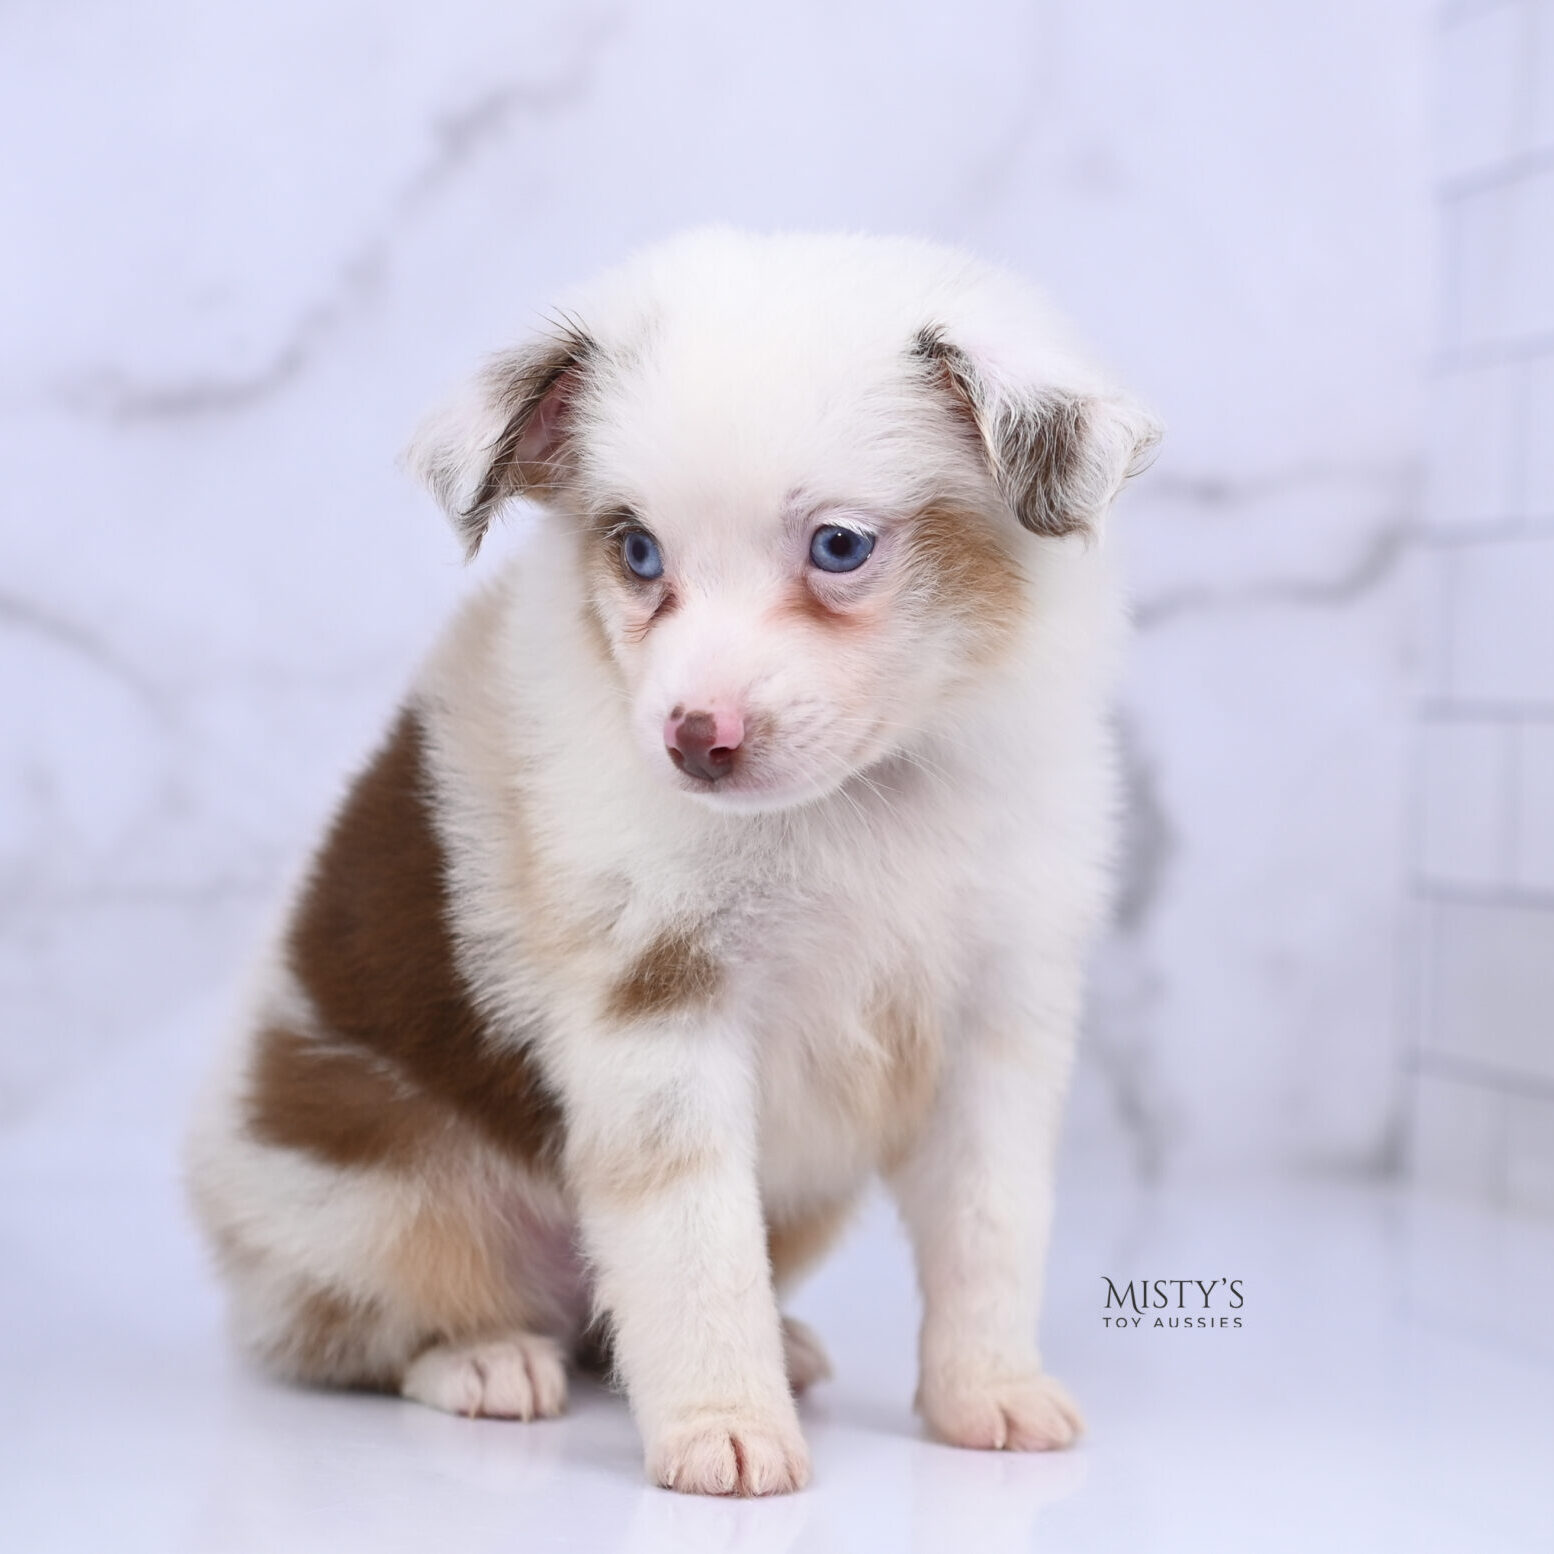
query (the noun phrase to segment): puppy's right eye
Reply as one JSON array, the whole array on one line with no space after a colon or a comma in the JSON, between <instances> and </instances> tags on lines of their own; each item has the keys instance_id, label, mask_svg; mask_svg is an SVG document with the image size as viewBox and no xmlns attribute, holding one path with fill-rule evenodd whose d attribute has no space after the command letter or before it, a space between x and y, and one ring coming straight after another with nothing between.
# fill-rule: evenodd
<instances>
[{"instance_id":1,"label":"puppy's right eye","mask_svg":"<svg viewBox=\"0 0 1554 1554\"><path fill-rule=\"evenodd\" d=\"M832 524L817 529L811 538L810 558L815 566L827 572L842 573L854 571L861 567L872 553L876 542L873 534L851 527Z\"/></svg>"},{"instance_id":2,"label":"puppy's right eye","mask_svg":"<svg viewBox=\"0 0 1554 1554\"><path fill-rule=\"evenodd\" d=\"M656 539L643 529L631 529L623 533L620 540L622 560L627 569L638 578L649 581L661 578L664 569L662 556Z\"/></svg>"}]
</instances>

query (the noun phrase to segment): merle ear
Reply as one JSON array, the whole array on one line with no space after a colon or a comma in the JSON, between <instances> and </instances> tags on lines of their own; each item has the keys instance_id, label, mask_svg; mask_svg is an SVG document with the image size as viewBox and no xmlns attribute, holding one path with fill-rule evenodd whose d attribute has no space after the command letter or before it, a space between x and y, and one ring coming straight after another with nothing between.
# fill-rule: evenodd
<instances>
[{"instance_id":1,"label":"merle ear","mask_svg":"<svg viewBox=\"0 0 1554 1554\"><path fill-rule=\"evenodd\" d=\"M407 455L408 464L435 496L464 542L467 559L475 555L499 506L516 495L546 493L563 477L568 460L570 431L579 388L599 350L595 342L581 327L569 326L492 359L457 399L422 426Z\"/></svg>"},{"instance_id":2,"label":"merle ear","mask_svg":"<svg viewBox=\"0 0 1554 1554\"><path fill-rule=\"evenodd\" d=\"M1094 531L1126 478L1142 469L1160 437L1160 426L1146 410L1121 396L1106 392L1006 382L950 340L942 327L920 329L913 342L913 356L923 363L941 390L948 393L984 451L999 491L1023 527L1038 535L1057 536Z\"/></svg>"}]
</instances>

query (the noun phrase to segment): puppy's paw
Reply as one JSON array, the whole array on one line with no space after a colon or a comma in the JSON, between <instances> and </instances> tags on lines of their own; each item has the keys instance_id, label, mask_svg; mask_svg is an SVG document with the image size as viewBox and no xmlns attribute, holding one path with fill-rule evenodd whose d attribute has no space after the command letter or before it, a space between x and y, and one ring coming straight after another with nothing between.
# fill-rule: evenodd
<instances>
[{"instance_id":1,"label":"puppy's paw","mask_svg":"<svg viewBox=\"0 0 1554 1554\"><path fill-rule=\"evenodd\" d=\"M790 1390L796 1395L800 1395L816 1382L829 1378L832 1373L830 1362L818 1337L808 1325L792 1317L784 1316L782 1320L782 1331L785 1365Z\"/></svg>"},{"instance_id":2,"label":"puppy's paw","mask_svg":"<svg viewBox=\"0 0 1554 1554\"><path fill-rule=\"evenodd\" d=\"M668 1425L647 1443L648 1474L661 1486L686 1493L717 1495L763 1496L793 1492L807 1485L810 1473L808 1450L795 1419L760 1414L731 1416L721 1413L689 1416Z\"/></svg>"},{"instance_id":3,"label":"puppy's paw","mask_svg":"<svg viewBox=\"0 0 1554 1554\"><path fill-rule=\"evenodd\" d=\"M498 1339L436 1346L422 1353L408 1366L401 1385L403 1396L450 1413L526 1420L555 1416L563 1410L568 1389L561 1348L550 1338L523 1332Z\"/></svg>"},{"instance_id":4,"label":"puppy's paw","mask_svg":"<svg viewBox=\"0 0 1554 1554\"><path fill-rule=\"evenodd\" d=\"M1077 1406L1062 1385L1043 1372L1034 1372L1023 1376L978 1382L943 1376L931 1385L926 1377L918 1397L918 1408L933 1434L948 1444L983 1450L1047 1451L1069 1447L1084 1430L1084 1421Z\"/></svg>"}]
</instances>

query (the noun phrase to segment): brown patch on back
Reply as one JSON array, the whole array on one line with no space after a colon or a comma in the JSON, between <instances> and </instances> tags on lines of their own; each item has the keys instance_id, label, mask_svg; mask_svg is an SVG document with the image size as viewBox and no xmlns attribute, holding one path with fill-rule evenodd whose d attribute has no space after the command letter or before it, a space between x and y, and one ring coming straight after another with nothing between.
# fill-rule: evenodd
<instances>
[{"instance_id":1,"label":"brown patch on back","mask_svg":"<svg viewBox=\"0 0 1554 1554\"><path fill-rule=\"evenodd\" d=\"M855 1207L855 1199L845 1199L822 1205L796 1215L770 1220L767 1226L767 1242L774 1283L779 1293L810 1267L832 1247L845 1227Z\"/></svg>"},{"instance_id":2,"label":"brown patch on back","mask_svg":"<svg viewBox=\"0 0 1554 1554\"><path fill-rule=\"evenodd\" d=\"M561 1145L562 1116L525 1049L494 1041L457 968L450 922L446 858L431 821L422 727L415 710L405 709L383 749L355 783L316 861L286 940L291 964L328 1037L323 1041L280 1029L261 1039L250 1092L250 1127L263 1140L306 1150L341 1166L401 1159L459 1118L507 1155L531 1166L552 1167Z\"/></svg>"},{"instance_id":3,"label":"brown patch on back","mask_svg":"<svg viewBox=\"0 0 1554 1554\"><path fill-rule=\"evenodd\" d=\"M948 503L930 504L911 519L906 535L907 563L915 588L934 609L952 613L972 636L978 659L996 659L1011 643L1026 611L1023 570L988 516L971 508Z\"/></svg>"},{"instance_id":4,"label":"brown patch on back","mask_svg":"<svg viewBox=\"0 0 1554 1554\"><path fill-rule=\"evenodd\" d=\"M452 1123L452 1113L409 1084L384 1059L358 1046L334 1046L281 1027L270 1027L259 1034L251 1076L251 1118L253 1131L266 1143L304 1150L329 1163L346 1167L407 1161Z\"/></svg>"},{"instance_id":5,"label":"brown patch on back","mask_svg":"<svg viewBox=\"0 0 1554 1554\"><path fill-rule=\"evenodd\" d=\"M692 929L681 927L665 929L641 952L615 983L608 996L607 1013L614 1021L626 1023L694 1009L710 1003L722 984L722 968Z\"/></svg>"}]
</instances>

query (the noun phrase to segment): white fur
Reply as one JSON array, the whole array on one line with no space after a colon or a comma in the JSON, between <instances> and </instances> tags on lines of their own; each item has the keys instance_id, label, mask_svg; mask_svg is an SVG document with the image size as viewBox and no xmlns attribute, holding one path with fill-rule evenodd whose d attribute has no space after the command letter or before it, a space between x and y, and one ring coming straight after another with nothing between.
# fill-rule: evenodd
<instances>
[{"instance_id":1,"label":"white fur","mask_svg":"<svg viewBox=\"0 0 1554 1554\"><path fill-rule=\"evenodd\" d=\"M561 1349L553 1340L535 1334L518 1334L495 1340L433 1346L419 1354L407 1367L402 1384L402 1395L449 1413L526 1420L560 1414L566 1397L566 1375Z\"/></svg>"},{"instance_id":2,"label":"white fur","mask_svg":"<svg viewBox=\"0 0 1554 1554\"><path fill-rule=\"evenodd\" d=\"M1056 1139L1080 1006L1082 956L1105 907L1114 790L1106 705L1120 639L1120 614L1102 534L1043 539L1021 532L999 494L998 446L980 450L905 363L914 332L939 325L981 369L990 403L1069 393L1090 405L1084 499L1097 519L1152 433L1148 420L1089 367L1045 304L1004 274L925 244L862 239L751 238L719 229L676 240L605 277L569 308L609 359L572 405L573 485L516 561L470 602L429 661L411 696L431 737L439 830L449 859L461 967L500 1039L528 1042L567 1117L565 1213L575 1216L654 1477L681 1490L762 1492L801 1486L809 1467L791 1396L763 1226L851 1196L886 1168L916 1247L925 1304L919 1406L938 1434L971 1446L1066 1445L1079 1415L1041 1367L1036 1341ZM353 1289L406 1184L327 1168L245 1140L229 1093L204 1130L197 1177L289 1267ZM1023 575L1019 623L994 662L970 652L965 620L901 609L888 586L915 509L948 489L997 508ZM635 641L627 592L601 600L580 555L579 513L627 503L657 535L676 577L677 605ZM723 971L717 998L620 1027L603 1013L608 988L669 923L691 925ZM666 759L661 732L674 707L717 703L772 719L772 744L751 782L697 790ZM879 532L877 553L856 576L811 580L837 607L874 610L868 631L852 637L788 623L780 608L816 524L842 519ZM456 515L470 508L506 413L479 387L431 424L412 457ZM901 1114L892 1062L869 1020L883 988L923 1015L933 1081L920 1115ZM435 1351L410 1365L403 1390L445 1408L479 1407L480 1372L462 1351ZM533 1379L533 1352L513 1338L485 1374L509 1413L552 1412L555 1378ZM805 1336L797 1368L820 1375L825 1359ZM603 615L613 661L605 668L589 605Z\"/></svg>"}]
</instances>

